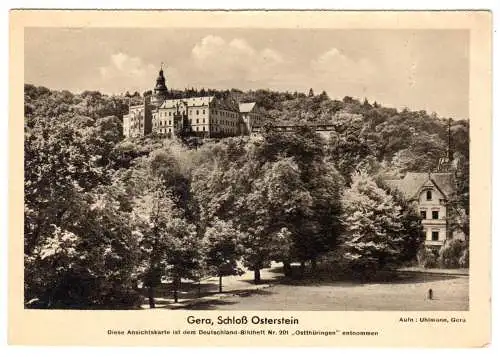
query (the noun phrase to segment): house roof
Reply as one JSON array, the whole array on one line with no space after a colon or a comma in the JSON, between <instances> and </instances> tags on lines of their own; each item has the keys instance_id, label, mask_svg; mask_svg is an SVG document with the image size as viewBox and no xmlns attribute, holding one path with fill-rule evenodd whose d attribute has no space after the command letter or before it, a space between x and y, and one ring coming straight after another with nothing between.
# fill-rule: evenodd
<instances>
[{"instance_id":1,"label":"house roof","mask_svg":"<svg viewBox=\"0 0 500 357\"><path fill-rule=\"evenodd\" d=\"M415 197L423 186L430 181L447 197L451 195L454 192L453 177L452 173L432 173L414 172L408 172L404 178L395 180L386 180L385 182L390 186L397 189L403 193L406 198L410 199Z\"/></svg>"},{"instance_id":2,"label":"house roof","mask_svg":"<svg viewBox=\"0 0 500 357\"><path fill-rule=\"evenodd\" d=\"M256 104L255 102L250 102L252 103L239 103L239 111L242 113L246 113L251 112L254 108Z\"/></svg>"},{"instance_id":3,"label":"house roof","mask_svg":"<svg viewBox=\"0 0 500 357\"><path fill-rule=\"evenodd\" d=\"M214 97L212 96L206 96L204 97L194 97L190 98L172 99L165 100L161 105L160 108L174 108L179 104L183 103L187 105L188 107L199 106L208 106L212 101Z\"/></svg>"}]
</instances>

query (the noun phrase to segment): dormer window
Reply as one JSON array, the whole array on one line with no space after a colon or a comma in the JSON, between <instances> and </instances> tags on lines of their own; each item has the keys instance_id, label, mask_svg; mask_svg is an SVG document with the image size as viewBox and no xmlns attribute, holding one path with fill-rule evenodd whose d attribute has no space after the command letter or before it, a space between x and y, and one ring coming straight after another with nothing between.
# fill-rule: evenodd
<instances>
[{"instance_id":1,"label":"dormer window","mask_svg":"<svg viewBox=\"0 0 500 357\"><path fill-rule=\"evenodd\" d=\"M432 190L427 190L426 193L426 197L427 201L428 201L432 200Z\"/></svg>"}]
</instances>

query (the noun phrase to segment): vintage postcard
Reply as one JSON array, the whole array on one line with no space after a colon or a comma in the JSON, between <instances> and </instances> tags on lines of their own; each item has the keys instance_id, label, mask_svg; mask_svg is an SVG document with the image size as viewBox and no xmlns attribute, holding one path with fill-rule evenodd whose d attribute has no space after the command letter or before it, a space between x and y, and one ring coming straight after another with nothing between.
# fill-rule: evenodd
<instances>
[{"instance_id":1,"label":"vintage postcard","mask_svg":"<svg viewBox=\"0 0 500 357\"><path fill-rule=\"evenodd\" d=\"M483 347L490 343L491 149L491 13L484 11L385 12L379 11L117 11L17 10L10 13L10 152L9 343L19 345L312 346L362 346Z\"/></svg>"}]
</instances>

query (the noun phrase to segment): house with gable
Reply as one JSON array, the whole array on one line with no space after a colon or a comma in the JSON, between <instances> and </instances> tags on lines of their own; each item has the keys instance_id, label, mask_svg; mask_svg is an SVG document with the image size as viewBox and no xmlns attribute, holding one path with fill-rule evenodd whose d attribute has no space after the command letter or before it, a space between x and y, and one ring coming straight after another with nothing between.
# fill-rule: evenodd
<instances>
[{"instance_id":1,"label":"house with gable","mask_svg":"<svg viewBox=\"0 0 500 357\"><path fill-rule=\"evenodd\" d=\"M386 183L391 187L400 191L408 201L414 202L420 214L425 235L425 245L428 246L438 248L443 245L446 239L452 238L461 238L462 234L451 230L449 216L450 209L449 205L450 199L455 190L454 174L450 172L431 173L413 172L408 172L402 179L386 180Z\"/></svg>"}]
</instances>

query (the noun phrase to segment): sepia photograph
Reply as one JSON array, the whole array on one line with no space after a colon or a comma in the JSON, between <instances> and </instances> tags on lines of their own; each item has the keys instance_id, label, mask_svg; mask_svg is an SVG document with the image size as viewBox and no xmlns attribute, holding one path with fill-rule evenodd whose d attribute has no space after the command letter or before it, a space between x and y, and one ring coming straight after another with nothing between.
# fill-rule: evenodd
<instances>
[{"instance_id":1,"label":"sepia photograph","mask_svg":"<svg viewBox=\"0 0 500 357\"><path fill-rule=\"evenodd\" d=\"M199 309L246 310L468 310L469 274L469 31L463 30L254 29L90 28L26 28L25 35L24 134L24 304L28 309Z\"/></svg>"},{"instance_id":2,"label":"sepia photograph","mask_svg":"<svg viewBox=\"0 0 500 357\"><path fill-rule=\"evenodd\" d=\"M197 346L400 346L443 347L484 346L489 340L490 301L491 206L491 13L478 11L435 12L383 11L132 11L18 10L11 12L10 144L9 343L43 345Z\"/></svg>"}]
</instances>

